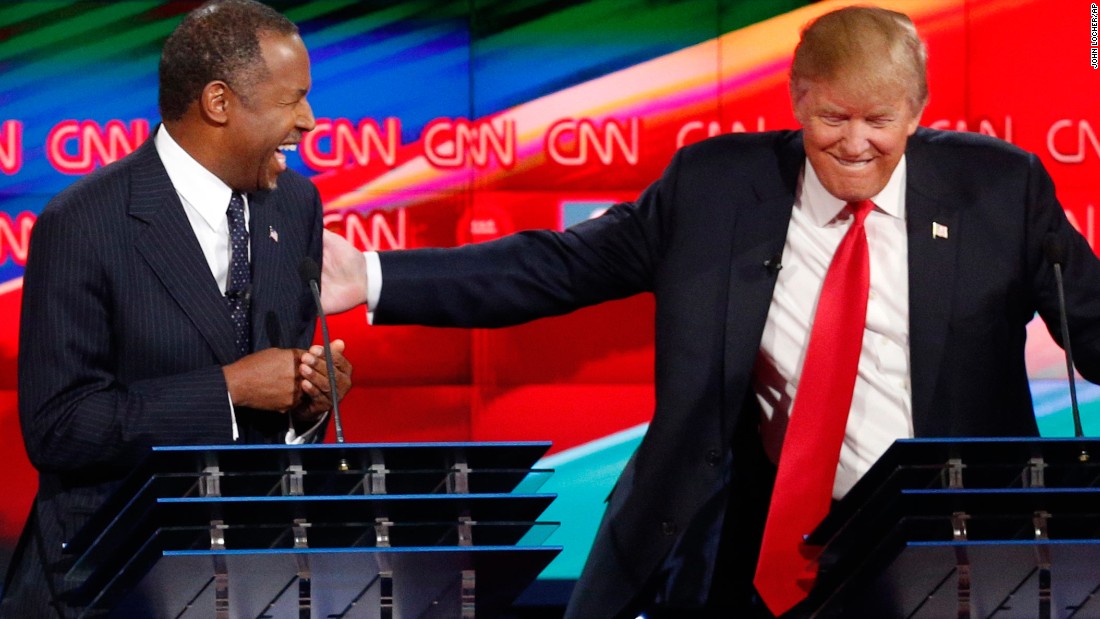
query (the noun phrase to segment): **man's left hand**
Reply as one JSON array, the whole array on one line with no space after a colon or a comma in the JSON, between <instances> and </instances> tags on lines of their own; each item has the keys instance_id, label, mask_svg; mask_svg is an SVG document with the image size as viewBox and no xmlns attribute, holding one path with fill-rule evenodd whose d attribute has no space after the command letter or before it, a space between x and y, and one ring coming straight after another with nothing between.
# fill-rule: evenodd
<instances>
[{"instance_id":1,"label":"man's left hand","mask_svg":"<svg viewBox=\"0 0 1100 619\"><path fill-rule=\"evenodd\" d=\"M312 426L326 412L332 408L332 390L325 361L324 350L321 345L315 345L302 354L299 369L303 398L301 403L291 411L296 427L300 425L307 427ZM352 366L343 353L345 346L344 341L338 339L331 342L333 362L335 372L336 398L341 401L351 387Z\"/></svg>"}]
</instances>

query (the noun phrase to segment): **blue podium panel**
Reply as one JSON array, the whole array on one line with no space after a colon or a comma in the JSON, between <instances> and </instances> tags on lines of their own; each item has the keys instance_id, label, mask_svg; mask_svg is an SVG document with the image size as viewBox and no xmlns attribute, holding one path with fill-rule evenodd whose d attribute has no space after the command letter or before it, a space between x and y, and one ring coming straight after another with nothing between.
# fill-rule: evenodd
<instances>
[{"instance_id":1,"label":"blue podium panel","mask_svg":"<svg viewBox=\"0 0 1100 619\"><path fill-rule=\"evenodd\" d=\"M111 618L149 617L214 618L220 603L226 617L253 619L257 617L378 618L389 612L394 619L420 617L461 618L464 588L478 616L490 617L501 612L556 555L555 550L543 548L480 547L467 549L439 548L374 549L368 552L331 550L166 552L151 568L141 581L112 607Z\"/></svg>"},{"instance_id":2,"label":"blue podium panel","mask_svg":"<svg viewBox=\"0 0 1100 619\"><path fill-rule=\"evenodd\" d=\"M869 523L888 517L891 510L897 510L896 497L904 490L938 490L954 488L981 489L1038 488L1100 488L1100 439L1003 439L912 439L896 441L844 498L830 512L809 538L810 543L824 547L843 527L851 526L857 518ZM1094 456L1082 462L1082 452Z\"/></svg>"},{"instance_id":3,"label":"blue podium panel","mask_svg":"<svg viewBox=\"0 0 1100 619\"><path fill-rule=\"evenodd\" d=\"M859 617L922 619L958 618L1044 619L1100 617L1100 545L1100 441L1088 439L969 439L898 441L837 506L807 540L820 549L818 577L808 599L796 609L797 616L821 619Z\"/></svg>"},{"instance_id":4,"label":"blue podium panel","mask_svg":"<svg viewBox=\"0 0 1100 619\"><path fill-rule=\"evenodd\" d=\"M148 459L67 546L68 569L64 595L87 616L139 617L284 617L472 618L498 616L562 549L542 545L558 524L537 520L555 496L535 493L552 471L530 469L550 445L546 443L435 443L425 444L301 445L155 448Z\"/></svg>"},{"instance_id":5,"label":"blue podium panel","mask_svg":"<svg viewBox=\"0 0 1100 619\"><path fill-rule=\"evenodd\" d=\"M460 464L471 470L529 470L550 448L549 442L511 442L503 443L449 442L445 443L361 443L286 445L189 446L153 447L153 456L145 462L144 476L173 473L192 474L212 465L240 473L281 471L291 466L299 466L308 471L367 470L381 464L388 470L403 471L448 470Z\"/></svg>"},{"instance_id":6,"label":"blue podium panel","mask_svg":"<svg viewBox=\"0 0 1100 619\"><path fill-rule=\"evenodd\" d=\"M472 543L481 543L481 531L497 540L510 529L518 542L535 524L538 517L553 500L553 495L486 494L444 495L277 496L269 497L211 497L159 498L151 508L129 512L132 518L121 517L112 522L69 570L68 580L75 585L74 595L85 597L124 570L123 563L146 565L150 553L211 547L211 527L216 525L224 549L291 549L298 541L294 526L305 526L301 534L310 548L364 548L399 545L406 539L412 544L424 544L432 529L440 533L433 545L463 544L462 535L468 535Z\"/></svg>"},{"instance_id":7,"label":"blue podium panel","mask_svg":"<svg viewBox=\"0 0 1100 619\"><path fill-rule=\"evenodd\" d=\"M473 443L447 443L321 444L297 445L157 446L67 546L70 554L80 556L111 526L125 528L138 526L133 520L147 516L152 504L161 498L207 496L261 497L293 494L316 496L322 495L507 494L515 492L535 493L553 472L531 468L551 445L544 442Z\"/></svg>"},{"instance_id":8,"label":"blue podium panel","mask_svg":"<svg viewBox=\"0 0 1100 619\"><path fill-rule=\"evenodd\" d=\"M873 571L854 592L840 587L822 608L810 616L820 619L859 617L923 619L939 619L964 616L1003 619L1034 619L1045 617L1056 619L1100 619L1100 560L1100 544L1094 539L1040 544L1030 542L1008 543L999 542L969 543L936 542L910 543L886 566ZM960 598L968 607L961 611Z\"/></svg>"}]
</instances>

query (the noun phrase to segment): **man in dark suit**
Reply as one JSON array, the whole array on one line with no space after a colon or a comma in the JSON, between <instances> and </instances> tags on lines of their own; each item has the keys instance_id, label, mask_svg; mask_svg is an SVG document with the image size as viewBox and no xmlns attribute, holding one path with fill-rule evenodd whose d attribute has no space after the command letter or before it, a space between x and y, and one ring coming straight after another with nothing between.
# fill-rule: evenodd
<instances>
[{"instance_id":1,"label":"man in dark suit","mask_svg":"<svg viewBox=\"0 0 1100 619\"><path fill-rule=\"evenodd\" d=\"M35 224L25 276L19 358L19 409L27 453L40 474L39 490L10 570L0 615L7 617L69 616L73 611L63 599L66 544L152 445L303 442L322 440L332 392L319 347L309 348L316 320L312 295L297 273L301 260L321 258L321 207L318 192L308 180L286 169L285 155L315 123L306 95L311 85L308 54L294 24L270 8L248 0L210 2L188 15L165 43L160 66L160 104L163 124L152 138L131 155L79 180L52 200ZM335 344L337 398L350 388L350 366Z\"/></svg>"},{"instance_id":2,"label":"man in dark suit","mask_svg":"<svg viewBox=\"0 0 1100 619\"><path fill-rule=\"evenodd\" d=\"M831 462L793 469L794 479L824 470L829 487L795 506L823 516L897 437L1036 436L1024 358L1025 326L1037 311L1057 335L1058 313L1053 272L1043 253L1044 242L1062 247L1068 287L1068 319L1081 373L1100 380L1100 265L1084 238L1069 225L1049 177L1035 156L992 138L917 128L927 96L924 47L906 15L858 6L826 14L807 27L795 52L790 81L793 108L803 130L721 136L681 149L663 174L640 198L560 233L533 230L475 246L359 255L343 238L325 233L325 306L331 312L367 302L376 323L485 327L513 324L648 290L656 297L656 410L646 436L619 479L566 615L572 618L635 617L766 617L787 612L806 593L803 586L772 568L761 543L771 535L786 460L817 437L784 444L797 425L818 415L800 406L819 323L851 314L857 320L853 360ZM822 310L835 263L858 253L864 255L861 300L846 297ZM778 541L795 549L820 516ZM864 237L864 251L841 252L851 238ZM820 390L807 389L806 406L824 398Z\"/></svg>"}]
</instances>

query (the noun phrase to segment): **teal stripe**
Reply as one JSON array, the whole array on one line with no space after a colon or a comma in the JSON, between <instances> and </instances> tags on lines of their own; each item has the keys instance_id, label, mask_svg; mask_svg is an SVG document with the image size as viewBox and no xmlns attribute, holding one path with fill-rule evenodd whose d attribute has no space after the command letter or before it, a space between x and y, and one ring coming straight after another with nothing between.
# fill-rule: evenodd
<instances>
[{"instance_id":1,"label":"teal stripe","mask_svg":"<svg viewBox=\"0 0 1100 619\"><path fill-rule=\"evenodd\" d=\"M345 18L329 27L311 32L310 41L313 46L336 44L352 37L361 37L368 33L396 24L414 23L418 25L415 29L419 30L419 22L437 22L454 18L460 18L466 22L466 2L454 3L449 7L440 7L437 2L404 2L386 9L375 11L357 18ZM289 11L286 16L300 24L307 20L294 18ZM423 18L419 18L429 7L432 11ZM317 14L306 19L315 19L321 15Z\"/></svg>"},{"instance_id":2,"label":"teal stripe","mask_svg":"<svg viewBox=\"0 0 1100 619\"><path fill-rule=\"evenodd\" d=\"M342 0L340 1L330 0L326 2L310 2L294 8L287 9L283 14L291 21L300 25L304 22L338 11L342 9L356 4L356 0Z\"/></svg>"},{"instance_id":3,"label":"teal stripe","mask_svg":"<svg viewBox=\"0 0 1100 619\"><path fill-rule=\"evenodd\" d=\"M1060 379L1055 380L1032 380L1031 389L1037 421L1041 435L1045 437L1072 437L1074 433L1070 394L1067 381ZM1077 384L1077 393L1083 433L1092 437L1100 436L1100 387L1078 379Z\"/></svg>"},{"instance_id":4,"label":"teal stripe","mask_svg":"<svg viewBox=\"0 0 1100 619\"><path fill-rule=\"evenodd\" d=\"M7 4L0 4L0 28L6 28L59 9L63 9L75 4L71 1L43 1L39 2L15 2Z\"/></svg>"},{"instance_id":5,"label":"teal stripe","mask_svg":"<svg viewBox=\"0 0 1100 619\"><path fill-rule=\"evenodd\" d=\"M63 49L86 47L86 37L98 29L106 27L129 29L128 19L156 8L161 3L148 1L141 2L120 2L111 4L105 7L86 11L54 24L46 25L25 34L19 35L0 43L0 60L44 49L51 51L59 47Z\"/></svg>"},{"instance_id":6,"label":"teal stripe","mask_svg":"<svg viewBox=\"0 0 1100 619\"><path fill-rule=\"evenodd\" d=\"M592 544L605 508L605 501L625 465L640 443L649 424L643 424L545 458L536 464L536 468L552 467L556 471L540 492L559 494L539 520L562 523L560 528L547 538L546 544L563 546L563 551L545 569L539 578L562 579L574 579L578 577Z\"/></svg>"}]
</instances>

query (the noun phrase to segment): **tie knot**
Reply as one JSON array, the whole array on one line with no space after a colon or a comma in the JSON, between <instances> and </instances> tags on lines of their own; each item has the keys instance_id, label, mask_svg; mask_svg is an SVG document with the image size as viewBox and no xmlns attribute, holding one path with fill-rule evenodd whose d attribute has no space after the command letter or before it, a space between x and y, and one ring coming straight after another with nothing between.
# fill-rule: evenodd
<instances>
[{"instance_id":1,"label":"tie knot","mask_svg":"<svg viewBox=\"0 0 1100 619\"><path fill-rule=\"evenodd\" d=\"M231 198L227 211L227 215L238 214L238 213L243 214L244 204L241 194L237 192L233 192Z\"/></svg>"},{"instance_id":2,"label":"tie knot","mask_svg":"<svg viewBox=\"0 0 1100 619\"><path fill-rule=\"evenodd\" d=\"M846 206L855 217L855 224L862 224L870 212L876 207L872 200L860 200L862 201L848 202Z\"/></svg>"}]
</instances>

